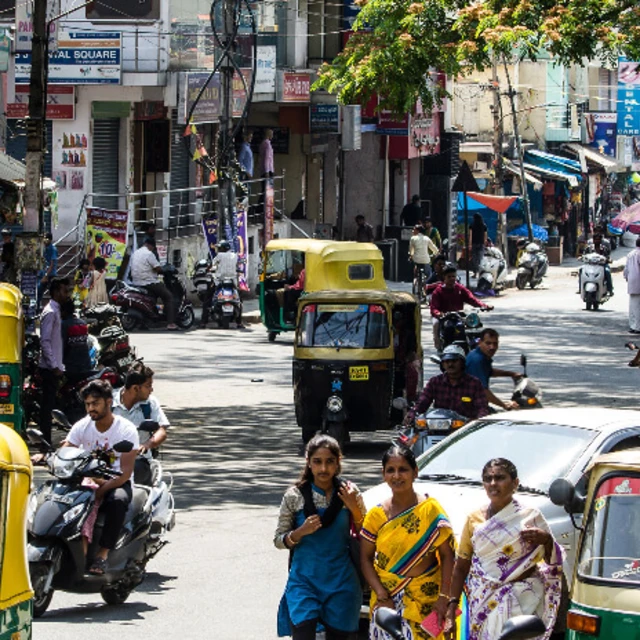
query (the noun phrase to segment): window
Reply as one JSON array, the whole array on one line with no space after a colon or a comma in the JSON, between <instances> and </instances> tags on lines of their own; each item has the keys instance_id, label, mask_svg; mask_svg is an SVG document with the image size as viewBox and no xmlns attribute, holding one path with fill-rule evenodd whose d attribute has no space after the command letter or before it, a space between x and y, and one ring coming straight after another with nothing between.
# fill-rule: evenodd
<instances>
[{"instance_id":1,"label":"window","mask_svg":"<svg viewBox=\"0 0 640 640\"><path fill-rule=\"evenodd\" d=\"M578 579L592 578L630 585L640 586L640 474L624 473L604 476L595 494L586 527L578 565Z\"/></svg>"},{"instance_id":2,"label":"window","mask_svg":"<svg viewBox=\"0 0 640 640\"><path fill-rule=\"evenodd\" d=\"M374 349L387 348L389 344L389 330L386 309L380 305L354 304L308 304L303 307L302 311L299 334L299 347L333 347L337 349L350 348L367 348Z\"/></svg>"},{"instance_id":3,"label":"window","mask_svg":"<svg viewBox=\"0 0 640 640\"><path fill-rule=\"evenodd\" d=\"M304 253L300 251L284 250L278 250L276 251L271 251L267 254L266 267L266 276L271 279L284 279L293 277L297 278L304 265Z\"/></svg>"},{"instance_id":4,"label":"window","mask_svg":"<svg viewBox=\"0 0 640 640\"><path fill-rule=\"evenodd\" d=\"M374 276L374 270L373 265L369 264L353 264L348 266L348 276L349 280L356 281L372 280Z\"/></svg>"}]
</instances>

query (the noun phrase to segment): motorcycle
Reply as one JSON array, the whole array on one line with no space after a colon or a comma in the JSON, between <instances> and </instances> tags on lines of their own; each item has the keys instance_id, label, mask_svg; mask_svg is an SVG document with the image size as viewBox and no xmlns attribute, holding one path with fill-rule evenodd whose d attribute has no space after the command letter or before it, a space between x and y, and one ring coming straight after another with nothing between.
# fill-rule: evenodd
<instances>
[{"instance_id":1,"label":"motorcycle","mask_svg":"<svg viewBox=\"0 0 640 640\"><path fill-rule=\"evenodd\" d=\"M146 563L159 552L166 542L160 534L153 535L152 497L150 488L135 486L133 496L117 546L110 552L106 572L102 575L86 574L85 569L94 559L104 521L99 514L95 524L93 540L86 555L83 547L82 526L94 507L95 492L82 484L85 478L113 478L120 474L110 467L108 455L103 452L91 452L73 447L64 447L55 451L37 430L30 429L26 432L33 443L44 444L50 449L44 462L55 479L46 481L31 495L27 517L29 570L34 593L33 606L34 617L41 617L48 607L56 589L76 593L100 593L106 603L112 605L123 604L134 588L144 581ZM132 442L123 441L113 447L121 454L132 450Z\"/></svg>"},{"instance_id":2,"label":"motorcycle","mask_svg":"<svg viewBox=\"0 0 640 640\"><path fill-rule=\"evenodd\" d=\"M586 306L586 310L592 310L597 311L600 305L607 301L610 297L606 283L606 266L608 262L608 258L593 251L584 254L580 259L586 264L578 270L580 294L582 300Z\"/></svg>"},{"instance_id":3,"label":"motorcycle","mask_svg":"<svg viewBox=\"0 0 640 640\"><path fill-rule=\"evenodd\" d=\"M146 327L166 323L167 319L162 305L157 304L157 299L148 293L144 287L138 287L118 281L111 293L112 302L123 310L122 325L126 331L131 331L139 325ZM178 271L173 265L165 264L162 268L162 273L165 286L173 294L176 308L176 324L183 329L189 329L195 321L195 316L192 303L187 299L187 291L178 276Z\"/></svg>"},{"instance_id":4,"label":"motorcycle","mask_svg":"<svg viewBox=\"0 0 640 640\"><path fill-rule=\"evenodd\" d=\"M477 290L482 291L495 290L501 288L506 280L507 274L507 264L501 251L496 246L492 246L484 248L484 254L479 267L479 275L477 285Z\"/></svg>"},{"instance_id":5,"label":"motorcycle","mask_svg":"<svg viewBox=\"0 0 640 640\"><path fill-rule=\"evenodd\" d=\"M476 347L483 325L478 313L474 312L469 313L452 311L444 314L440 317L439 326L440 343L443 350L448 345L455 344L461 346L464 350L467 353Z\"/></svg>"},{"instance_id":6,"label":"motorcycle","mask_svg":"<svg viewBox=\"0 0 640 640\"><path fill-rule=\"evenodd\" d=\"M547 272L549 263L547 255L541 247L536 242L530 242L525 246L517 264L517 268L516 285L518 289L524 289L528 284L532 289L540 284Z\"/></svg>"},{"instance_id":7,"label":"motorcycle","mask_svg":"<svg viewBox=\"0 0 640 640\"><path fill-rule=\"evenodd\" d=\"M416 457L422 454L449 435L467 423L468 419L452 410L446 409L430 409L425 413L415 416L412 424L408 426L397 426L398 435L393 438L394 442L402 445L412 450Z\"/></svg>"},{"instance_id":8,"label":"motorcycle","mask_svg":"<svg viewBox=\"0 0 640 640\"><path fill-rule=\"evenodd\" d=\"M230 322L241 323L242 311L242 303L235 282L231 279L223 279L215 290L212 303L212 315L214 320L222 329L229 329Z\"/></svg>"}]
</instances>

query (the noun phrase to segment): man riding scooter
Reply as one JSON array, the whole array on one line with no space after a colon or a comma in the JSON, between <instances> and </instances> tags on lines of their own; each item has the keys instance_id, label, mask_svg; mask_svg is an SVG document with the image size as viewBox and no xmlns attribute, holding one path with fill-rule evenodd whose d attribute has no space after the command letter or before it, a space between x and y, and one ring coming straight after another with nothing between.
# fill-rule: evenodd
<instances>
[{"instance_id":1,"label":"man riding scooter","mask_svg":"<svg viewBox=\"0 0 640 640\"><path fill-rule=\"evenodd\" d=\"M605 239L600 231L596 230L593 236L593 241L587 244L587 246L584 251L584 255L591 253L596 253L606 258L608 263L610 260L611 249L609 241ZM614 294L611 271L609 265L610 264L604 264L605 278L605 282L609 296L613 296ZM578 280L579 284L578 289L578 294L582 293L582 269L580 269L578 273Z\"/></svg>"},{"instance_id":2,"label":"man riding scooter","mask_svg":"<svg viewBox=\"0 0 640 640\"><path fill-rule=\"evenodd\" d=\"M208 289L205 293L203 304L203 309L201 322L199 326L204 329L208 323L213 298L220 288L221 284L225 281L232 281L235 289L238 290L238 256L236 252L232 251L228 241L222 240L217 247L217 252L212 262L211 269L214 276L214 286ZM242 321L242 305L240 305L237 326L240 329L244 328Z\"/></svg>"},{"instance_id":3,"label":"man riding scooter","mask_svg":"<svg viewBox=\"0 0 640 640\"><path fill-rule=\"evenodd\" d=\"M152 484L151 462L153 449L157 449L165 442L170 424L158 400L153 394L153 380L154 370L138 361L130 369L126 376L124 387L114 390L113 395L113 413L130 421L137 429L146 419L155 422L159 425L155 432L143 442L140 443L134 469L134 481L138 484L148 486Z\"/></svg>"},{"instance_id":4,"label":"man riding scooter","mask_svg":"<svg viewBox=\"0 0 640 640\"><path fill-rule=\"evenodd\" d=\"M102 575L106 572L109 552L116 547L129 505L132 499L132 487L131 478L139 445L138 433L133 423L112 413L112 388L107 380L94 380L85 386L81 392L88 415L73 425L62 445L64 447L75 447L90 451L100 451L108 453L112 461L112 468L122 474L111 479L97 478L93 479L99 486L94 497L102 502L99 510L105 514L105 522L95 560L88 572L95 575ZM113 446L126 440L133 445L133 449L125 454L115 451Z\"/></svg>"},{"instance_id":5,"label":"man riding scooter","mask_svg":"<svg viewBox=\"0 0 640 640\"><path fill-rule=\"evenodd\" d=\"M416 404L407 414L404 421L406 425L410 424L416 414L424 413L429 407L452 410L470 420L479 418L488 415L489 409L484 388L479 380L465 371L466 361L466 355L463 349L457 345L449 345L444 349L440 360L443 373L432 377L427 383L420 395Z\"/></svg>"}]
</instances>

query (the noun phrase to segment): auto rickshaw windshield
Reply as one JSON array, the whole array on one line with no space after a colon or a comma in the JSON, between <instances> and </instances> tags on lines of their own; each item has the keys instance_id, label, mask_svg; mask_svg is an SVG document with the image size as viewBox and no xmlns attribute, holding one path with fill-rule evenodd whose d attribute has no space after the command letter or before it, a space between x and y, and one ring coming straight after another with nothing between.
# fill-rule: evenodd
<instances>
[{"instance_id":1,"label":"auto rickshaw windshield","mask_svg":"<svg viewBox=\"0 0 640 640\"><path fill-rule=\"evenodd\" d=\"M365 348L375 349L388 348L390 339L387 313L383 305L371 304L308 304L303 307L300 318L300 338L298 346L303 347Z\"/></svg>"},{"instance_id":2,"label":"auto rickshaw windshield","mask_svg":"<svg viewBox=\"0 0 640 640\"><path fill-rule=\"evenodd\" d=\"M275 275L282 275L283 278L295 276L299 275L299 271L304 265L304 252L293 250L276 250L267 252L265 267L265 274L267 277Z\"/></svg>"},{"instance_id":3,"label":"auto rickshaw windshield","mask_svg":"<svg viewBox=\"0 0 640 640\"><path fill-rule=\"evenodd\" d=\"M597 489L586 527L577 572L579 580L596 579L618 583L622 586L640 586L640 474L607 474Z\"/></svg>"}]
</instances>

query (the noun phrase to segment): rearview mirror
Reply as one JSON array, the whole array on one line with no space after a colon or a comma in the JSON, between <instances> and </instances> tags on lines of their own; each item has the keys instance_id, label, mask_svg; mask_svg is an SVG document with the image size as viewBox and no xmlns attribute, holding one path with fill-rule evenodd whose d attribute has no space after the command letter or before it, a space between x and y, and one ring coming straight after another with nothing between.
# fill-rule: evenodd
<instances>
[{"instance_id":1,"label":"rearview mirror","mask_svg":"<svg viewBox=\"0 0 640 640\"><path fill-rule=\"evenodd\" d=\"M524 368L526 368L527 364L527 357L525 354L521 354L520 359L520 365Z\"/></svg>"},{"instance_id":2,"label":"rearview mirror","mask_svg":"<svg viewBox=\"0 0 640 640\"><path fill-rule=\"evenodd\" d=\"M26 430L26 434L29 440L33 444L37 444L41 443L44 439L42 432L39 429L30 428Z\"/></svg>"},{"instance_id":3,"label":"rearview mirror","mask_svg":"<svg viewBox=\"0 0 640 640\"><path fill-rule=\"evenodd\" d=\"M391 636L395 640L404 640L405 637L402 628L401 616L393 609L385 607L379 607L375 610L374 617L375 624Z\"/></svg>"},{"instance_id":4,"label":"rearview mirror","mask_svg":"<svg viewBox=\"0 0 640 640\"><path fill-rule=\"evenodd\" d=\"M546 629L544 622L538 616L532 615L521 615L508 619L504 626L498 640L526 640L540 636L545 633Z\"/></svg>"},{"instance_id":5,"label":"rearview mirror","mask_svg":"<svg viewBox=\"0 0 640 640\"><path fill-rule=\"evenodd\" d=\"M60 410L54 409L52 412L52 418L54 423L68 430L71 429L72 425L64 413Z\"/></svg>"},{"instance_id":6,"label":"rearview mirror","mask_svg":"<svg viewBox=\"0 0 640 640\"><path fill-rule=\"evenodd\" d=\"M558 478L553 481L549 488L549 497L553 504L564 507L566 509L570 507L573 502L575 495L575 486L570 481L565 478Z\"/></svg>"},{"instance_id":7,"label":"rearview mirror","mask_svg":"<svg viewBox=\"0 0 640 640\"><path fill-rule=\"evenodd\" d=\"M133 443L129 441L124 440L115 444L113 447L114 451L120 453L127 453L133 450Z\"/></svg>"}]
</instances>

